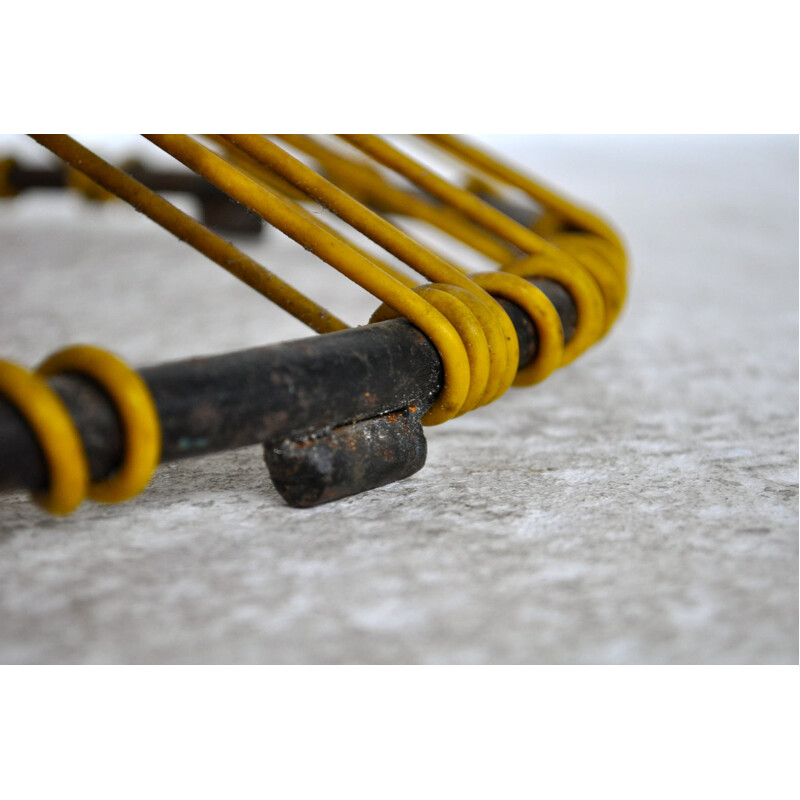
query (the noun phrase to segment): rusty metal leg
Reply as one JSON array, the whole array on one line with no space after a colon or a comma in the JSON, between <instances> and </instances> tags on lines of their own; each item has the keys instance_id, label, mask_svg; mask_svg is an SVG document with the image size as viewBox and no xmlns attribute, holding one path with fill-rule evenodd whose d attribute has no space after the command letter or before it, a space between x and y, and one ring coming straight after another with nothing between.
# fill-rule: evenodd
<instances>
[{"instance_id":1,"label":"rusty metal leg","mask_svg":"<svg viewBox=\"0 0 800 800\"><path fill-rule=\"evenodd\" d=\"M290 506L305 508L318 505L385 485L406 478L421 469L425 465L427 446L421 422L422 409L416 405L405 409L329 430L303 439L289 439L264 445L264 458L276 489Z\"/></svg>"}]
</instances>

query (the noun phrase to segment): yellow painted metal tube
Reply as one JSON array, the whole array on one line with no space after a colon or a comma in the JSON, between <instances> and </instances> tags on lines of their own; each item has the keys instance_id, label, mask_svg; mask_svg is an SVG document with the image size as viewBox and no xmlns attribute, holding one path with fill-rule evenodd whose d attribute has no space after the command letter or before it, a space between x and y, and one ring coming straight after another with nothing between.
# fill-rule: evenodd
<instances>
[{"instance_id":1,"label":"yellow painted metal tube","mask_svg":"<svg viewBox=\"0 0 800 800\"><path fill-rule=\"evenodd\" d=\"M445 374L445 385L425 419L428 424L438 424L456 415L463 405L468 393L470 377L468 356L463 342L452 324L428 302L366 258L295 209L286 201L270 189L259 184L208 149L187 136L178 134L144 134L149 140L259 215L265 220L407 318L431 339L442 357Z\"/></svg>"},{"instance_id":2,"label":"yellow painted metal tube","mask_svg":"<svg viewBox=\"0 0 800 800\"><path fill-rule=\"evenodd\" d=\"M625 250L616 232L598 216L580 207L536 182L482 150L471 146L454 136L427 135L422 137L431 141L464 164L478 168L494 179L525 192L546 211L533 227L534 231L584 266L600 287L605 301L605 327L603 335L610 329L623 307L627 292L626 279L627 267Z\"/></svg>"},{"instance_id":3,"label":"yellow painted metal tube","mask_svg":"<svg viewBox=\"0 0 800 800\"><path fill-rule=\"evenodd\" d=\"M418 282L408 275L400 271L383 259L368 251L353 241L307 210L300 204L285 198L297 212L309 219L326 232L363 257L376 265L399 282L410 288L415 287Z\"/></svg>"},{"instance_id":4,"label":"yellow painted metal tube","mask_svg":"<svg viewBox=\"0 0 800 800\"><path fill-rule=\"evenodd\" d=\"M224 138L254 159L278 173L282 177L346 222L430 280L464 286L469 290L477 289L461 269L455 267L413 239L405 233L263 136L244 134L223 134Z\"/></svg>"},{"instance_id":5,"label":"yellow painted metal tube","mask_svg":"<svg viewBox=\"0 0 800 800\"><path fill-rule=\"evenodd\" d=\"M468 302L475 296L461 288L440 284L430 284L418 287L414 291L440 310L454 326L464 342L470 362L470 389L459 415L471 410L480 405L485 395L490 367L490 354L485 335L478 319L472 312ZM398 317L397 311L382 303L369 319L371 323Z\"/></svg>"},{"instance_id":6,"label":"yellow painted metal tube","mask_svg":"<svg viewBox=\"0 0 800 800\"><path fill-rule=\"evenodd\" d=\"M600 288L588 270L578 266L572 268L562 260L556 260L546 256L529 256L504 267L503 271L525 278L546 278L556 281L567 290L576 306L577 320L575 332L564 348L563 365L569 364L602 336L606 329L606 316L604 299Z\"/></svg>"},{"instance_id":7,"label":"yellow painted metal tube","mask_svg":"<svg viewBox=\"0 0 800 800\"><path fill-rule=\"evenodd\" d=\"M47 463L47 490L32 493L36 503L53 514L70 514L88 497L101 502L120 502L139 494L147 485L159 462L161 451L161 428L157 410L149 389L141 376L113 354L95 347L73 345L48 357L34 373L8 361L0 361L0 396L11 402L33 431ZM121 464L108 479L92 483L84 442L66 406L56 391L44 379L63 372L84 374L102 387L112 400L124 431L124 455Z\"/></svg>"},{"instance_id":8,"label":"yellow painted metal tube","mask_svg":"<svg viewBox=\"0 0 800 800\"><path fill-rule=\"evenodd\" d=\"M202 138L217 145L223 151L226 158L252 177L263 183L286 197L295 201L303 201L302 193L278 175L234 147L219 134L203 134Z\"/></svg>"},{"instance_id":9,"label":"yellow painted metal tube","mask_svg":"<svg viewBox=\"0 0 800 800\"><path fill-rule=\"evenodd\" d=\"M579 306L578 330L565 349L565 363L568 363L603 335L608 328L606 324L606 313L600 288L589 266L584 266L572 256L559 249L535 233L491 206L466 189L462 189L431 171L376 135L339 135L345 140L390 169L394 170L416 185L466 214L477 223L509 241L528 255L525 277L550 277L564 283L561 278L538 272L535 268L547 266L548 271L560 266L562 274L577 286L579 281L582 297L574 298ZM502 269L507 270L512 266L505 264ZM595 298L589 303L590 296ZM600 297L600 303L594 302Z\"/></svg>"},{"instance_id":10,"label":"yellow painted metal tube","mask_svg":"<svg viewBox=\"0 0 800 800\"><path fill-rule=\"evenodd\" d=\"M406 216L423 221L498 263L504 263L514 258L517 254L495 238L472 225L463 215L451 208L436 205L390 184L373 168L366 163L359 163L334 153L308 135L282 135L278 137L297 150L310 156L322 166L330 181L364 204L384 213Z\"/></svg>"},{"instance_id":11,"label":"yellow painted metal tube","mask_svg":"<svg viewBox=\"0 0 800 800\"><path fill-rule=\"evenodd\" d=\"M346 329L347 325L321 306L307 298L251 258L155 193L66 135L31 134L31 137L69 164L80 170L98 184L110 191L202 253L239 279L316 331L322 333Z\"/></svg>"},{"instance_id":12,"label":"yellow painted metal tube","mask_svg":"<svg viewBox=\"0 0 800 800\"><path fill-rule=\"evenodd\" d=\"M44 492L35 492L32 497L36 503L51 513L59 515L71 513L79 506L85 497L89 481L89 469L82 440L65 405L59 396L45 381L43 377L11 362L0 361L0 396L9 400L24 418L35 434L48 466L48 489Z\"/></svg>"},{"instance_id":13,"label":"yellow painted metal tube","mask_svg":"<svg viewBox=\"0 0 800 800\"><path fill-rule=\"evenodd\" d=\"M521 307L528 315L534 323L538 338L537 354L532 362L518 372L514 382L515 386L529 386L542 381L563 364L565 347L563 330L560 317L553 304L541 290L518 276L498 271L472 275L476 282L497 296L503 297Z\"/></svg>"},{"instance_id":14,"label":"yellow painted metal tube","mask_svg":"<svg viewBox=\"0 0 800 800\"><path fill-rule=\"evenodd\" d=\"M488 307L489 317L484 316L483 325L489 338L494 364L490 384L485 401L494 399L507 389L514 380L518 358L518 341L509 318L487 293L471 280L465 273L420 244L402 231L263 136L242 134L225 134L224 138L313 198L349 224L431 281L459 287L484 300Z\"/></svg>"},{"instance_id":15,"label":"yellow painted metal tube","mask_svg":"<svg viewBox=\"0 0 800 800\"><path fill-rule=\"evenodd\" d=\"M591 273L601 290L605 301L606 321L606 331L614 323L624 304L626 297L626 280L618 265L625 259L609 252L614 247L595 235L568 232L554 234L551 240L557 247L575 258Z\"/></svg>"},{"instance_id":16,"label":"yellow painted metal tube","mask_svg":"<svg viewBox=\"0 0 800 800\"><path fill-rule=\"evenodd\" d=\"M460 211L475 222L508 241L525 253L533 255L553 249L547 242L527 228L504 214L468 191L439 176L379 137L373 135L355 134L342 134L340 137L385 166L395 171L420 188Z\"/></svg>"},{"instance_id":17,"label":"yellow painted metal tube","mask_svg":"<svg viewBox=\"0 0 800 800\"><path fill-rule=\"evenodd\" d=\"M243 172L258 182L270 187L300 213L305 215L310 219L314 219L318 225L359 253L377 264L385 271L407 286L412 287L416 285L415 281L388 263L365 250L356 243L341 234L322 220L311 216L298 201L306 200L306 195L276 173L263 165L229 142L221 134L203 134L203 138L213 142L223 149L226 157Z\"/></svg>"},{"instance_id":18,"label":"yellow painted metal tube","mask_svg":"<svg viewBox=\"0 0 800 800\"><path fill-rule=\"evenodd\" d=\"M112 400L124 430L124 458L116 471L106 481L89 483L87 494L91 500L109 503L121 502L139 494L148 484L159 463L161 452L161 428L157 410L149 389L139 374L110 352L91 346L79 345L66 348L48 357L36 370L40 376L49 376L64 372L76 372L87 376L100 385Z\"/></svg>"},{"instance_id":19,"label":"yellow painted metal tube","mask_svg":"<svg viewBox=\"0 0 800 800\"><path fill-rule=\"evenodd\" d=\"M532 179L479 148L473 146L453 135L427 134L423 137L492 177L521 190L547 210L554 212L576 227L599 236L613 244L616 248L624 253L622 242L616 232L601 218L571 202L559 194L543 185L540 181Z\"/></svg>"}]
</instances>

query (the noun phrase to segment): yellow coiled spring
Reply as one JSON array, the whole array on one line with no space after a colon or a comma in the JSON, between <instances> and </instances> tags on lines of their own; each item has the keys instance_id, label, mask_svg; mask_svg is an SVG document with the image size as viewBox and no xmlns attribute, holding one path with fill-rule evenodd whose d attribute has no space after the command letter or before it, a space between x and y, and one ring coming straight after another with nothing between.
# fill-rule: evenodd
<instances>
[{"instance_id":1,"label":"yellow coiled spring","mask_svg":"<svg viewBox=\"0 0 800 800\"><path fill-rule=\"evenodd\" d=\"M33 430L45 456L49 471L47 492L33 494L37 504L54 514L66 514L75 510L86 497L102 502L120 502L135 496L145 488L159 462L161 450L161 434L158 413L147 386L138 374L109 352L91 346L73 346L57 352L44 361L34 373L10 362L0 360L0 393L13 403ZM122 423L124 435L124 458L112 476L101 482L91 483L88 463L80 435L64 403L44 379L60 373L78 373L97 383L111 398Z\"/></svg>"},{"instance_id":2,"label":"yellow coiled spring","mask_svg":"<svg viewBox=\"0 0 800 800\"><path fill-rule=\"evenodd\" d=\"M371 322L403 316L425 333L441 355L445 384L422 420L436 425L501 397L511 385L526 386L538 383L603 337L617 317L625 299L626 268L624 250L616 233L603 221L480 150L448 135L422 137L469 171L472 188L501 183L523 192L545 212L531 229L514 220L470 190L447 180L384 140L372 135L340 135L336 149L306 136L276 137L295 151L315 159L325 176L270 138L259 135L212 135L204 143L187 135L150 135L146 138L374 295L381 303ZM17 407L36 433L50 468L49 492L38 501L55 514L71 512L86 495L108 503L126 499L144 488L160 458L159 419L143 379L116 358L93 347L67 348L46 361L35 375L7 362L0 363L0 391ZM98 187L96 192L119 196L320 333L346 329L347 325L164 199L65 135L34 135L35 139L85 176L74 185ZM112 397L125 430L125 459L109 480L91 485L81 439L62 402L42 378L63 371L80 372L95 381ZM472 274L418 241L387 220L385 213L400 213L422 219L498 262L499 270ZM372 256L298 204L302 197L319 203L422 277L424 283ZM539 343L534 361L519 371L518 339L510 319L494 298L504 298L523 309L533 322ZM566 342L559 315L549 298L529 279L547 279L560 285L573 299L577 317L575 332ZM387 169L423 191L423 196L401 191L384 176ZM342 147L358 150L371 161L345 156Z\"/></svg>"}]
</instances>

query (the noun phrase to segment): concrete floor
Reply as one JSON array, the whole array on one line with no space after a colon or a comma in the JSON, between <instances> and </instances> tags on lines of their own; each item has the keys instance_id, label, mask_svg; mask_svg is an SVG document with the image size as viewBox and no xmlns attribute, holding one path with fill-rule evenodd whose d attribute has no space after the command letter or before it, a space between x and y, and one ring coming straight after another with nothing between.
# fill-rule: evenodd
<instances>
[{"instance_id":1,"label":"concrete floor","mask_svg":"<svg viewBox=\"0 0 800 800\"><path fill-rule=\"evenodd\" d=\"M48 519L21 494L0 497L0 658L1 662L531 663L796 663L798 659L798 138L533 137L492 139L492 145L553 183L602 209L625 234L633 258L628 307L609 338L535 389L514 390L491 406L428 432L430 457L424 470L402 483L304 512L285 507L270 484L257 447L164 467L137 501L109 508L87 503L70 519ZM306 330L200 257L121 205L94 209L77 199L31 197L0 205L0 354L31 365L66 342L98 342L139 365L303 336ZM354 322L364 321L375 303L318 268L307 255L274 233L249 250Z\"/></svg>"}]
</instances>

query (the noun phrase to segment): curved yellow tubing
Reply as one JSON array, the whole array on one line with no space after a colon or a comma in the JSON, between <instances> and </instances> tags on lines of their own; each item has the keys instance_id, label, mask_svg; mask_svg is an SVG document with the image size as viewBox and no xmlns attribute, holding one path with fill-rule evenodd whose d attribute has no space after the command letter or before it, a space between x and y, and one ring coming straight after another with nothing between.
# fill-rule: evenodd
<instances>
[{"instance_id":1,"label":"curved yellow tubing","mask_svg":"<svg viewBox=\"0 0 800 800\"><path fill-rule=\"evenodd\" d=\"M563 365L570 363L601 337L605 331L605 305L603 295L596 281L587 271L571 269L561 261L552 260L549 256L530 256L503 267L503 271L524 278L548 278L559 283L567 290L575 303L577 314L577 322L574 334L564 349Z\"/></svg>"},{"instance_id":2,"label":"curved yellow tubing","mask_svg":"<svg viewBox=\"0 0 800 800\"><path fill-rule=\"evenodd\" d=\"M337 154L308 135L295 135L281 134L277 137L297 150L313 158L323 169L327 178L350 195L382 214L396 214L421 220L497 262L502 263L513 258L513 252L498 240L472 225L463 215L453 209L432 203L422 195L417 196L389 183L378 171L365 162L357 162Z\"/></svg>"},{"instance_id":3,"label":"curved yellow tubing","mask_svg":"<svg viewBox=\"0 0 800 800\"><path fill-rule=\"evenodd\" d=\"M528 386L541 382L563 363L564 355L564 335L560 317L553 304L541 290L518 276L512 274L499 272L487 272L471 276L477 283L494 295L503 297L521 307L533 321L538 336L538 347L536 355L532 362L518 371L514 382L515 386Z\"/></svg>"},{"instance_id":4,"label":"curved yellow tubing","mask_svg":"<svg viewBox=\"0 0 800 800\"><path fill-rule=\"evenodd\" d=\"M504 265L501 269L526 277L548 277L561 283L573 296L579 317L576 333L565 348L565 364L571 361L599 339L606 330L605 319L606 315L603 296L595 280L582 264L535 233L491 206L466 189L462 189L431 171L377 136L370 135L340 134L341 138L442 201L453 206L477 223L516 246L531 257ZM520 270L523 263L536 263L537 268L545 269L548 274L532 274Z\"/></svg>"},{"instance_id":5,"label":"curved yellow tubing","mask_svg":"<svg viewBox=\"0 0 800 800\"><path fill-rule=\"evenodd\" d=\"M496 235L506 240L525 253L534 254L550 251L560 252L535 233L487 203L468 190L464 189L441 177L379 137L372 135L341 134L341 138L441 201L451 206Z\"/></svg>"},{"instance_id":6,"label":"curved yellow tubing","mask_svg":"<svg viewBox=\"0 0 800 800\"><path fill-rule=\"evenodd\" d=\"M444 385L422 421L435 425L500 397L512 383L524 387L540 381L605 335L625 302L625 253L619 237L604 221L481 151L451 136L431 135L424 137L469 167L526 193L546 211L532 230L476 196L481 180L473 180L471 191L449 182L377 136L341 135L342 139L443 203L395 187L371 164L346 158L306 137L282 136L292 146L320 161L333 179L329 181L264 136L222 134L209 137L227 154L224 158L185 135L147 135L148 139L375 296L382 303L371 321L404 316L431 340L443 363ZM36 374L8 362L0 362L0 394L8 398L29 422L46 457L49 482L48 493L36 493L37 502L55 513L69 513L87 496L102 502L116 502L134 496L146 486L160 459L161 435L157 411L144 380L115 356L94 347L80 346L64 349L47 359ZM33 135L35 139L71 165L66 181L94 200L117 195L318 332L343 330L346 324L138 182L65 135ZM123 425L125 447L121 465L109 479L92 485L84 445L64 403L42 378L62 372L80 373L95 381L112 400ZM400 213L421 218L501 263L501 271L471 275L391 224L380 213ZM298 203L305 196L317 201L431 283L415 287L416 280L358 246ZM539 344L533 362L519 371L518 339L511 320L495 298L512 301L531 317ZM566 346L559 316L548 296L523 278L547 278L560 284L572 297L577 311L576 332ZM0 195L13 193L9 178L14 162L0 162ZM337 182L371 205L371 209L337 186Z\"/></svg>"},{"instance_id":7,"label":"curved yellow tubing","mask_svg":"<svg viewBox=\"0 0 800 800\"><path fill-rule=\"evenodd\" d=\"M452 324L426 300L413 292L410 288L386 273L377 265L319 226L311 219L295 210L282 198L266 187L259 184L212 152L185 135L144 135L152 142L262 217L266 221L312 252L382 301L394 308L418 327L430 338L442 358L445 375L444 387L425 416L426 425L439 424L455 416L463 405L469 389L469 362L465 346Z\"/></svg>"},{"instance_id":8,"label":"curved yellow tubing","mask_svg":"<svg viewBox=\"0 0 800 800\"><path fill-rule=\"evenodd\" d=\"M514 378L518 356L518 343L512 324L503 310L459 268L449 263L296 159L277 145L262 136L225 134L223 138L259 163L269 168L314 199L356 229L432 282L461 288L485 302L472 308L480 319L488 340L492 359L489 382L492 400L510 386Z\"/></svg>"},{"instance_id":9,"label":"curved yellow tubing","mask_svg":"<svg viewBox=\"0 0 800 800\"><path fill-rule=\"evenodd\" d=\"M68 514L77 508L85 497L89 480L89 469L82 441L68 410L56 392L39 376L15 364L0 360L0 394L9 400L30 425L44 454L48 469L48 491L32 493L36 503L51 513L61 515Z\"/></svg>"},{"instance_id":10,"label":"curved yellow tubing","mask_svg":"<svg viewBox=\"0 0 800 800\"><path fill-rule=\"evenodd\" d=\"M505 312L492 296L474 293L458 286L448 286L448 291L458 297L473 313L481 325L488 347L490 356L489 369L489 376L484 393L478 405L486 405L503 395L513 383L519 360L519 342L512 323ZM497 324L498 313L501 318L501 325ZM474 284L484 291L480 284Z\"/></svg>"},{"instance_id":11,"label":"curved yellow tubing","mask_svg":"<svg viewBox=\"0 0 800 800\"><path fill-rule=\"evenodd\" d=\"M113 354L95 347L80 345L63 349L47 358L37 370L38 374L48 376L63 372L73 372L85 375L97 383L111 398L122 423L124 434L124 453L122 463L112 476L103 482L90 483L87 496L96 501L111 503L124 501L140 493L147 485L160 460L161 448L161 431L158 413L149 390L141 376Z\"/></svg>"},{"instance_id":12,"label":"curved yellow tubing","mask_svg":"<svg viewBox=\"0 0 800 800\"><path fill-rule=\"evenodd\" d=\"M624 277L616 269L603 251L605 242L594 235L575 233L558 233L549 240L560 249L568 253L581 263L597 282L603 294L606 313L605 332L611 327L618 316L625 302L626 288Z\"/></svg>"},{"instance_id":13,"label":"curved yellow tubing","mask_svg":"<svg viewBox=\"0 0 800 800\"><path fill-rule=\"evenodd\" d=\"M603 219L569 201L559 194L544 186L541 182L532 180L515 169L503 163L499 159L453 135L427 134L423 137L469 164L480 169L486 174L524 192L536 202L562 219L583 230L595 234L611 243L619 253L620 259L617 263L624 269L624 248L618 235Z\"/></svg>"},{"instance_id":14,"label":"curved yellow tubing","mask_svg":"<svg viewBox=\"0 0 800 800\"><path fill-rule=\"evenodd\" d=\"M477 407L484 398L489 376L490 356L488 345L480 323L465 301L471 294L458 287L451 287L441 284L431 284L415 288L414 292L427 300L436 308L452 323L465 345L469 359L470 375L469 391L458 414L462 414ZM393 309L383 304L371 315L370 322L378 322L397 317L398 313Z\"/></svg>"}]
</instances>

